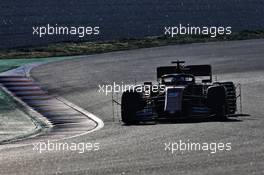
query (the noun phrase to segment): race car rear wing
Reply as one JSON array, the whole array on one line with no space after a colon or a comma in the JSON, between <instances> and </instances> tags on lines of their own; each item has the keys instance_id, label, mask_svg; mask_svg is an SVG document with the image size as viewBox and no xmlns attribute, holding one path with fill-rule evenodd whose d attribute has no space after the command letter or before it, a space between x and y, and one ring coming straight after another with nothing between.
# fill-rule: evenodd
<instances>
[{"instance_id":1,"label":"race car rear wing","mask_svg":"<svg viewBox=\"0 0 264 175\"><path fill-rule=\"evenodd\" d=\"M194 76L203 77L203 82L212 82L212 69L211 65L189 65L185 67L187 71L187 73L194 75Z\"/></svg>"},{"instance_id":2,"label":"race car rear wing","mask_svg":"<svg viewBox=\"0 0 264 175\"><path fill-rule=\"evenodd\" d=\"M157 79L160 79L163 75L170 74L179 74L181 73L190 74L197 77L203 77L203 82L212 82L212 70L211 65L189 65L187 66L180 66L182 67L174 66L169 66L157 67Z\"/></svg>"},{"instance_id":3,"label":"race car rear wing","mask_svg":"<svg viewBox=\"0 0 264 175\"><path fill-rule=\"evenodd\" d=\"M177 73L177 67L175 66L165 66L161 67L157 67L157 79L159 79L164 75L169 74L173 74Z\"/></svg>"}]
</instances>

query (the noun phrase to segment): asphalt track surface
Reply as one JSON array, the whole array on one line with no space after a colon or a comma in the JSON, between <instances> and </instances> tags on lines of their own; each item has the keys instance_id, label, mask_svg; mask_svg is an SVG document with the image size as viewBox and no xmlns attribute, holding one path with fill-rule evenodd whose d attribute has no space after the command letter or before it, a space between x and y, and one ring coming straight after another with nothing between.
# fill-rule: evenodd
<instances>
[{"instance_id":1,"label":"asphalt track surface","mask_svg":"<svg viewBox=\"0 0 264 175\"><path fill-rule=\"evenodd\" d=\"M75 104L95 114L105 122L104 128L93 133L66 140L66 142L100 142L100 151L80 153L65 151L38 153L32 150L32 145L22 147L2 149L0 155L0 174L135 174L259 174L264 174L264 120L263 116L264 62L264 40L249 40L245 41L219 42L202 44L195 44L144 49L87 56L78 59L52 63L35 68L32 72L33 77L47 90L52 94L60 95ZM112 118L111 97L98 93L98 84L105 84L115 82L129 82L149 80L155 81L155 67L165 65L176 59L184 59L190 64L213 64L214 73L218 76L218 80L224 80L242 83L243 100L243 113L251 115L230 120L225 122L211 121L167 123L152 125L125 126L118 122L117 117L114 122ZM178 140L202 143L221 142L226 143L231 141L232 147L231 151L220 151L214 154L207 151L187 151L183 152L177 151L173 154L164 150L164 143L173 142L180 142Z\"/></svg>"}]
</instances>

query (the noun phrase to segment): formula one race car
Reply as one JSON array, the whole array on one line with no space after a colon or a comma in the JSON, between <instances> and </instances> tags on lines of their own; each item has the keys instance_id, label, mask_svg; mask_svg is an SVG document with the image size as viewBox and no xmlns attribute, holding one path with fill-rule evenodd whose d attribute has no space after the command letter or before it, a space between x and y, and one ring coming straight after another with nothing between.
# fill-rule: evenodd
<instances>
[{"instance_id":1,"label":"formula one race car","mask_svg":"<svg viewBox=\"0 0 264 175\"><path fill-rule=\"evenodd\" d=\"M230 115L235 113L237 109L237 103L236 88L233 82L212 82L212 72L211 65L192 65L184 66L185 61L175 61L173 66L159 67L157 69L157 74L158 84L155 85L150 82L146 82L142 85L137 86L132 90L128 90L123 92L121 100L121 113L122 121L126 124L136 124L140 122L155 121L158 119L186 119L190 118L213 117L219 120L225 120Z\"/></svg>"}]
</instances>

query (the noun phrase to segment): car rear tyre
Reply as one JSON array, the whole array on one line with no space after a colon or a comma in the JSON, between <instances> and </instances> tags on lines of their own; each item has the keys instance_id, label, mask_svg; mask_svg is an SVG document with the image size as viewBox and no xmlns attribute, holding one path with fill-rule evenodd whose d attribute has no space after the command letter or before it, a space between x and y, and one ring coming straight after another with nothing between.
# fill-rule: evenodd
<instances>
[{"instance_id":1,"label":"car rear tyre","mask_svg":"<svg viewBox=\"0 0 264 175\"><path fill-rule=\"evenodd\" d=\"M216 85L216 86L209 87L207 93L207 103L210 108L211 108L212 112L215 116L217 120L225 120L227 119L226 112L226 91L225 87L220 85Z\"/></svg>"},{"instance_id":2,"label":"car rear tyre","mask_svg":"<svg viewBox=\"0 0 264 175\"><path fill-rule=\"evenodd\" d=\"M215 118L220 121L222 121L227 120L226 111L226 110L225 106L221 106L221 107L216 108L214 112L215 114Z\"/></svg>"},{"instance_id":3,"label":"car rear tyre","mask_svg":"<svg viewBox=\"0 0 264 175\"><path fill-rule=\"evenodd\" d=\"M236 99L237 101L236 96L236 88L233 82L221 82L220 85L224 86L226 90L226 113L229 114L234 114L236 112L237 108Z\"/></svg>"}]
</instances>

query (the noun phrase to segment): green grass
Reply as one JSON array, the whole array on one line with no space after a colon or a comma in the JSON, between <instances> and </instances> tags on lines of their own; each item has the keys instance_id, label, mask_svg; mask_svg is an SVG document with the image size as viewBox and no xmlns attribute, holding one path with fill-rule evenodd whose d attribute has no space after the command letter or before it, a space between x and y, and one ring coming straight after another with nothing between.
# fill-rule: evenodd
<instances>
[{"instance_id":1,"label":"green grass","mask_svg":"<svg viewBox=\"0 0 264 175\"><path fill-rule=\"evenodd\" d=\"M27 134L31 133L35 130L36 126L33 122L24 111L22 107L11 97L7 94L1 89L0 90L0 144L4 141L6 141L10 139L20 137Z\"/></svg>"},{"instance_id":2,"label":"green grass","mask_svg":"<svg viewBox=\"0 0 264 175\"><path fill-rule=\"evenodd\" d=\"M4 50L0 50L0 59L12 59L17 58L17 59L40 58L63 56L87 55L92 54L109 52L116 51L136 49L169 45L181 44L196 43L218 41L243 40L250 39L255 39L264 38L264 30L259 30L255 31L244 31L231 34L232 35L221 36L214 38L209 37L211 36L199 35L179 35L173 38L171 38L164 36L160 36L148 37L137 39L126 39L109 41L99 42L65 42L46 45L48 46L30 47L20 48Z\"/></svg>"},{"instance_id":3,"label":"green grass","mask_svg":"<svg viewBox=\"0 0 264 175\"><path fill-rule=\"evenodd\" d=\"M8 96L5 92L0 89L0 111L3 111L8 112L13 110L17 108L16 107L14 100Z\"/></svg>"}]
</instances>

